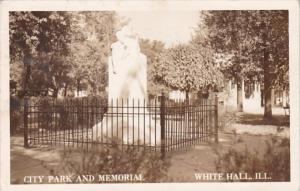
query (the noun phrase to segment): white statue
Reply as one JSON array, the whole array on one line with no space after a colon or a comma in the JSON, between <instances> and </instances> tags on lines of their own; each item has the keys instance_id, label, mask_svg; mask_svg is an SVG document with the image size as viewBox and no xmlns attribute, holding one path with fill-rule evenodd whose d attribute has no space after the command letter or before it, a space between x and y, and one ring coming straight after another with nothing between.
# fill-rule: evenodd
<instances>
[{"instance_id":1,"label":"white statue","mask_svg":"<svg viewBox=\"0 0 300 191\"><path fill-rule=\"evenodd\" d=\"M149 145L154 145L155 137L153 132L156 132L156 144L160 144L160 121L158 120L154 121L153 119L148 117L144 121L144 116L131 115L128 117L126 113L137 113L137 109L132 109L131 107L134 103L136 107L139 99L141 105L146 102L147 96L147 60L145 55L141 53L138 40L129 27L126 26L116 33L118 41L111 45L112 51L112 55L109 59L109 63L108 98L109 110L102 121L93 127L93 131L98 140L104 138L114 138L117 133L119 139L121 138L125 144L128 143L137 142L143 140ZM121 117L112 116L110 113L119 113L121 116L121 112L125 112L121 121ZM120 106L122 102L123 108L119 107L116 110L116 106ZM149 116L147 110L145 115ZM123 132L122 137L121 137L122 126ZM154 124L157 130L155 131ZM133 129L134 128L140 128L138 129Z\"/></svg>"},{"instance_id":2,"label":"white statue","mask_svg":"<svg viewBox=\"0 0 300 191\"><path fill-rule=\"evenodd\" d=\"M147 73L146 75L147 63L146 56L140 52L139 44L138 39L134 36L129 28L126 26L116 33L118 41L112 44L112 55L109 59L109 100L123 99L127 99L132 100L133 98L142 100L147 97Z\"/></svg>"}]
</instances>

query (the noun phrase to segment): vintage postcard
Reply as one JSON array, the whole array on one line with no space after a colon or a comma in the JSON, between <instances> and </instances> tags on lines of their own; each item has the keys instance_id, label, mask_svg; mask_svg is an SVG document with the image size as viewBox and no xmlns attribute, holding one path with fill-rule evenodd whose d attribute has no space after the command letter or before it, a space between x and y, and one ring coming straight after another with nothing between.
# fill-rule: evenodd
<instances>
[{"instance_id":1,"label":"vintage postcard","mask_svg":"<svg viewBox=\"0 0 300 191\"><path fill-rule=\"evenodd\" d=\"M299 2L295 0L285 1L133 1L29 1L1 1L0 43L1 47L0 82L1 161L0 190L166 190L225 190L299 190Z\"/></svg>"}]
</instances>

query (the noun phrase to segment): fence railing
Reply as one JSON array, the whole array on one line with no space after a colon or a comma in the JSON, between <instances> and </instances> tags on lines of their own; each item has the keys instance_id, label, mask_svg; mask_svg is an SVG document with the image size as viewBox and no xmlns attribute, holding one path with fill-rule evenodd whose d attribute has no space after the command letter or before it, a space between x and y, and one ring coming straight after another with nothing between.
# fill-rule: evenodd
<instances>
[{"instance_id":1,"label":"fence railing","mask_svg":"<svg viewBox=\"0 0 300 191\"><path fill-rule=\"evenodd\" d=\"M73 147L80 147L89 148L96 145L102 144L111 145L117 143L123 147L130 146L158 151L165 152L171 150L194 145L212 138L218 141L218 104L217 96L214 100L208 99L182 101L178 100L168 100L163 94L160 98L149 101L143 100L128 99L110 100L109 104L106 100L98 98L76 98L60 100L56 99L42 98L38 100L26 99L24 103L24 144L26 147L42 145L48 145L52 146L59 145Z\"/></svg>"}]
</instances>

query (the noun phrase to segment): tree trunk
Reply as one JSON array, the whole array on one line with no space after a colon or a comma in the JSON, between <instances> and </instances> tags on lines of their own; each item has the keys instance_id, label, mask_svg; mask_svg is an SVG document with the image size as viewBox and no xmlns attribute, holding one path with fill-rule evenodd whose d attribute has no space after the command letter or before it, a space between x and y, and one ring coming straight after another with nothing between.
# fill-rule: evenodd
<instances>
[{"instance_id":1,"label":"tree trunk","mask_svg":"<svg viewBox=\"0 0 300 191\"><path fill-rule=\"evenodd\" d=\"M285 107L287 106L287 94L286 89L283 89L282 100L282 106Z\"/></svg>"},{"instance_id":2,"label":"tree trunk","mask_svg":"<svg viewBox=\"0 0 300 191\"><path fill-rule=\"evenodd\" d=\"M186 91L186 101L190 100L189 99L189 91Z\"/></svg>"},{"instance_id":3,"label":"tree trunk","mask_svg":"<svg viewBox=\"0 0 300 191\"><path fill-rule=\"evenodd\" d=\"M243 112L243 91L242 84L242 80L241 80L237 82L237 111L239 112Z\"/></svg>"},{"instance_id":4,"label":"tree trunk","mask_svg":"<svg viewBox=\"0 0 300 191\"><path fill-rule=\"evenodd\" d=\"M59 90L58 88L54 88L52 96L53 98L57 98Z\"/></svg>"},{"instance_id":5,"label":"tree trunk","mask_svg":"<svg viewBox=\"0 0 300 191\"><path fill-rule=\"evenodd\" d=\"M268 57L269 55L267 51L265 49L264 54L264 119L267 120L271 120L272 118L272 92L271 75L269 69L269 64Z\"/></svg>"},{"instance_id":6,"label":"tree trunk","mask_svg":"<svg viewBox=\"0 0 300 191\"><path fill-rule=\"evenodd\" d=\"M267 120L271 120L272 118L272 105L271 86L270 88L271 84L270 81L266 79L267 77L268 79L268 77L267 73L269 72L264 72L265 77L266 76L264 82L265 89L264 94L264 119Z\"/></svg>"},{"instance_id":7,"label":"tree trunk","mask_svg":"<svg viewBox=\"0 0 300 191\"><path fill-rule=\"evenodd\" d=\"M265 23L262 23L262 26L261 26L264 30L262 35L263 45L263 60L264 84L264 120L271 120L272 118L272 76L270 72L270 65L269 58L270 54L269 50L267 46L267 35L268 31Z\"/></svg>"},{"instance_id":8,"label":"tree trunk","mask_svg":"<svg viewBox=\"0 0 300 191\"><path fill-rule=\"evenodd\" d=\"M77 98L79 96L80 86L80 81L81 80L77 79Z\"/></svg>"},{"instance_id":9,"label":"tree trunk","mask_svg":"<svg viewBox=\"0 0 300 191\"><path fill-rule=\"evenodd\" d=\"M264 90L262 90L261 93L260 97L261 95L261 107L264 107Z\"/></svg>"},{"instance_id":10,"label":"tree trunk","mask_svg":"<svg viewBox=\"0 0 300 191\"><path fill-rule=\"evenodd\" d=\"M31 71L31 57L29 53L25 53L23 60L24 67L26 72L25 71L24 85L24 87L23 85L25 91L28 91L30 88L30 84L29 86L30 81Z\"/></svg>"},{"instance_id":11,"label":"tree trunk","mask_svg":"<svg viewBox=\"0 0 300 191\"><path fill-rule=\"evenodd\" d=\"M275 92L274 88L271 88L271 102L272 106L275 106L276 104L275 96Z\"/></svg>"},{"instance_id":12,"label":"tree trunk","mask_svg":"<svg viewBox=\"0 0 300 191\"><path fill-rule=\"evenodd\" d=\"M64 97L68 96L67 95L67 91L68 85L66 83L64 93Z\"/></svg>"},{"instance_id":13,"label":"tree trunk","mask_svg":"<svg viewBox=\"0 0 300 191\"><path fill-rule=\"evenodd\" d=\"M197 95L198 93L197 98L200 102L203 98L203 93L201 89L200 91L198 91Z\"/></svg>"}]
</instances>

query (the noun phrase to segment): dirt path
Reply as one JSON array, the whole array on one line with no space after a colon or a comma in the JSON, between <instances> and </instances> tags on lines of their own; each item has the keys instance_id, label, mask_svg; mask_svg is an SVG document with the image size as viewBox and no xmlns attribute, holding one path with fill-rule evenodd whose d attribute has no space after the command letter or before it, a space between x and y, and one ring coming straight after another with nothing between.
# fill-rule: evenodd
<instances>
[{"instance_id":1,"label":"dirt path","mask_svg":"<svg viewBox=\"0 0 300 191\"><path fill-rule=\"evenodd\" d=\"M11 184L23 183L24 176L33 176L46 175L50 175L50 170L45 167L57 166L60 160L60 150L50 150L46 148L35 148L25 149L23 146L23 137L17 136L15 137L11 137Z\"/></svg>"}]
</instances>

